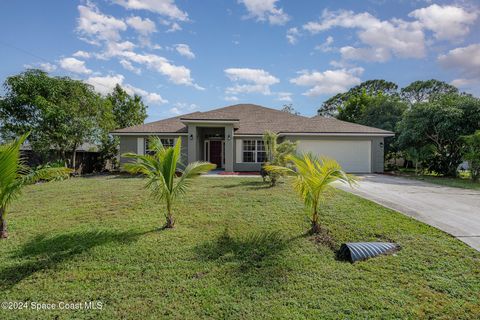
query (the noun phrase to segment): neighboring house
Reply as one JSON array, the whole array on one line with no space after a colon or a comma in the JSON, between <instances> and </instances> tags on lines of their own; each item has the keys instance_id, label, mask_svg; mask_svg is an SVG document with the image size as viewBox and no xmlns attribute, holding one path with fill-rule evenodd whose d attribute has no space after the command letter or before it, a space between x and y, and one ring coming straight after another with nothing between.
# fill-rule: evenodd
<instances>
[{"instance_id":1,"label":"neighboring house","mask_svg":"<svg viewBox=\"0 0 480 320\"><path fill-rule=\"evenodd\" d=\"M76 148L76 170L80 173L90 173L104 169L102 168L98 168L99 151L97 145L86 142ZM24 143L20 149L24 158L29 166L34 167L45 163L46 162L55 162L59 160L59 156L58 151L53 148L45 155L40 155L34 152L28 143ZM72 156L72 152L67 152L65 156L70 160Z\"/></svg>"},{"instance_id":2,"label":"neighboring house","mask_svg":"<svg viewBox=\"0 0 480 320\"><path fill-rule=\"evenodd\" d=\"M393 136L393 132L318 116L310 118L251 104L240 104L204 112L196 112L176 117L117 130L111 133L120 137L120 154L128 152L143 154L148 152L147 136L158 136L166 146L172 146L178 137L182 137L182 153L186 162L201 161L209 161L228 172L237 171L259 171L266 156L262 135L267 130L278 133L280 140L297 141L297 153L311 152L336 159L347 172L358 173L383 172L384 164L384 137ZM121 157L121 163L127 160Z\"/></svg>"}]
</instances>

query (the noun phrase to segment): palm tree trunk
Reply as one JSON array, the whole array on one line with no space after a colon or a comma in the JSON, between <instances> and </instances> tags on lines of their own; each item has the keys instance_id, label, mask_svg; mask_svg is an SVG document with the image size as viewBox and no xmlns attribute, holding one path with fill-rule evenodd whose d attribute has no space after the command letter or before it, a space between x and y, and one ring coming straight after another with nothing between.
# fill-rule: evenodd
<instances>
[{"instance_id":1,"label":"palm tree trunk","mask_svg":"<svg viewBox=\"0 0 480 320\"><path fill-rule=\"evenodd\" d=\"M3 239L8 237L7 229L6 216L5 208L1 206L0 211L0 239Z\"/></svg>"},{"instance_id":2,"label":"palm tree trunk","mask_svg":"<svg viewBox=\"0 0 480 320\"><path fill-rule=\"evenodd\" d=\"M316 234L320 232L320 226L318 222L318 211L317 206L315 206L314 211L312 217L311 225L312 223L311 232L312 234Z\"/></svg>"},{"instance_id":3,"label":"palm tree trunk","mask_svg":"<svg viewBox=\"0 0 480 320\"><path fill-rule=\"evenodd\" d=\"M168 199L167 202L167 210L166 221L165 228L172 228L174 227L175 219L174 221L171 205L171 203Z\"/></svg>"}]
</instances>

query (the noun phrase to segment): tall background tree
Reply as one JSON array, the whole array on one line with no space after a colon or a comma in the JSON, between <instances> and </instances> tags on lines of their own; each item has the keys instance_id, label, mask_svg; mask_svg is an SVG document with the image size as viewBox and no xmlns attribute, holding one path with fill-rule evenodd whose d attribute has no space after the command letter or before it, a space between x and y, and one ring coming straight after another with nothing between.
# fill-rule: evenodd
<instances>
[{"instance_id":1,"label":"tall background tree","mask_svg":"<svg viewBox=\"0 0 480 320\"><path fill-rule=\"evenodd\" d=\"M344 105L351 97L355 97L360 95L364 92L368 95L376 95L381 94L385 96L394 96L398 95L398 86L396 83L388 81L381 79L375 79L366 81L352 88L346 92L338 94L330 98L323 103L321 107L317 110L318 115L327 116L331 117L337 115L338 109L344 106Z\"/></svg>"},{"instance_id":2,"label":"tall background tree","mask_svg":"<svg viewBox=\"0 0 480 320\"><path fill-rule=\"evenodd\" d=\"M71 79L67 77L51 77L45 72L38 70L28 70L18 75L7 77L4 86L6 92L0 103L0 118L3 124L1 131L2 136L7 140L16 137L26 132L30 132L29 141L33 151L44 156L52 149L57 150L62 159L67 159L67 152L71 153L70 166L75 168L75 149L85 142L93 142L97 139L100 132L98 124L103 123L105 127L109 127L107 123L111 117L111 105L94 91L92 87L80 81Z\"/></svg>"},{"instance_id":3,"label":"tall background tree","mask_svg":"<svg viewBox=\"0 0 480 320\"><path fill-rule=\"evenodd\" d=\"M144 104L141 97L135 94L133 96L128 94L118 83L110 94L105 97L111 106L111 122L106 122L108 125L102 130L103 134L101 138L100 151L100 157L99 161L101 166L104 167L108 160L114 159L118 152L119 141L117 137L112 136L109 132L116 129L124 128L136 125L143 124L147 116L147 108Z\"/></svg>"},{"instance_id":4,"label":"tall background tree","mask_svg":"<svg viewBox=\"0 0 480 320\"><path fill-rule=\"evenodd\" d=\"M141 97L137 95L130 95L117 84L113 92L104 97L97 93L93 87L81 81L71 79L67 77L53 77L40 70L31 69L22 73L7 78L4 84L5 94L0 99L0 135L4 140L15 138L26 132L31 132L28 141L33 151L45 162L51 150L56 150L57 158L69 163L70 167L75 168L76 162L75 156L77 147L87 142L99 145L100 155L98 169L101 169L106 161L115 157L118 150L118 141L108 133L115 129L126 127L143 123L147 116L146 111L147 107L143 103Z\"/></svg>"},{"instance_id":5,"label":"tall background tree","mask_svg":"<svg viewBox=\"0 0 480 320\"><path fill-rule=\"evenodd\" d=\"M442 81L431 79L432 80L420 81L415 81L405 87L401 89L400 95L403 100L411 104L422 102L429 102L434 100L446 94L456 94L460 91L455 87Z\"/></svg>"},{"instance_id":6,"label":"tall background tree","mask_svg":"<svg viewBox=\"0 0 480 320\"><path fill-rule=\"evenodd\" d=\"M433 151L428 153L421 160L424 168L447 176L456 176L458 166L463 161L464 151L464 145L463 136L472 134L480 128L480 99L455 93L450 93L439 96L432 101L416 103L409 109L408 109L399 125L400 134L398 138L399 147L403 149L412 148L419 150L429 147Z\"/></svg>"},{"instance_id":7,"label":"tall background tree","mask_svg":"<svg viewBox=\"0 0 480 320\"><path fill-rule=\"evenodd\" d=\"M132 96L127 93L118 83L113 90L113 92L107 95L107 98L110 102L112 106L112 110L115 122L115 129L128 127L144 123L144 121L147 117L147 108L144 104L141 97L135 94Z\"/></svg>"},{"instance_id":8,"label":"tall background tree","mask_svg":"<svg viewBox=\"0 0 480 320\"><path fill-rule=\"evenodd\" d=\"M468 162L471 175L471 179L476 182L480 180L480 130L477 130L474 134L463 137L464 139L466 151L465 152L465 158Z\"/></svg>"},{"instance_id":9,"label":"tall background tree","mask_svg":"<svg viewBox=\"0 0 480 320\"><path fill-rule=\"evenodd\" d=\"M282 107L281 111L289 113L296 115L300 115L300 111L299 113L294 107L293 104L289 103L291 104L284 104Z\"/></svg>"}]
</instances>

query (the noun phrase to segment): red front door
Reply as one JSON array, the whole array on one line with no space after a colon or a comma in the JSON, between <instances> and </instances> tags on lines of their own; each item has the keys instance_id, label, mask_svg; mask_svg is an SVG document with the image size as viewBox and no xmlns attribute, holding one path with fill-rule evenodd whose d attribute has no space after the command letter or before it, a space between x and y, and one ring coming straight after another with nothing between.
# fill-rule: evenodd
<instances>
[{"instance_id":1,"label":"red front door","mask_svg":"<svg viewBox=\"0 0 480 320\"><path fill-rule=\"evenodd\" d=\"M217 165L217 169L222 167L222 141L216 140L211 140L210 143L210 155L209 153L210 162Z\"/></svg>"}]
</instances>

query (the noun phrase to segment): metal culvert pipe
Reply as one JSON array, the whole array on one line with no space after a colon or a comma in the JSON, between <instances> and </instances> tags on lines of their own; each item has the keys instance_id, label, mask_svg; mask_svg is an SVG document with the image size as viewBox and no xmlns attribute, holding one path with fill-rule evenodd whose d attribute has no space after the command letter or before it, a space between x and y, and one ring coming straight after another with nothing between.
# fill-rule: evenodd
<instances>
[{"instance_id":1,"label":"metal culvert pipe","mask_svg":"<svg viewBox=\"0 0 480 320\"><path fill-rule=\"evenodd\" d=\"M382 242L357 242L355 243L346 243L342 244L338 253L338 258L342 260L346 260L352 262L360 261L383 254L392 253L401 249L399 245L394 243Z\"/></svg>"}]
</instances>

